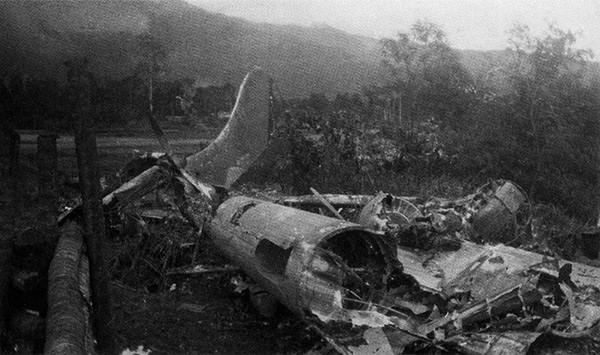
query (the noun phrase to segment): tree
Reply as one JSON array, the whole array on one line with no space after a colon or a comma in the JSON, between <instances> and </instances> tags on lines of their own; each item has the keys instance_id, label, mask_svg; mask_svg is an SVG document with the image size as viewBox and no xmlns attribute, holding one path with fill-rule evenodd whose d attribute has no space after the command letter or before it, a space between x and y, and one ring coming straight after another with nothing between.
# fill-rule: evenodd
<instances>
[{"instance_id":1,"label":"tree","mask_svg":"<svg viewBox=\"0 0 600 355\"><path fill-rule=\"evenodd\" d=\"M600 131L598 94L595 88L584 79L591 55L590 51L575 49L576 37L573 33L551 26L545 35L538 37L532 36L527 26L517 25L511 30L510 47L511 58L504 69L506 88L499 90L488 98L482 97L470 116L468 132L457 140L455 146L463 145L462 159L480 167L486 175L516 180L535 199L565 207L573 214L583 218L592 218L595 209L599 160L597 142Z\"/></svg>"},{"instance_id":2,"label":"tree","mask_svg":"<svg viewBox=\"0 0 600 355\"><path fill-rule=\"evenodd\" d=\"M395 90L400 96L401 110L408 121L413 123L434 118L445 124L456 127L470 100L470 89L472 85L472 79L461 63L459 57L455 51L451 49L441 28L430 22L417 20L408 33L399 33L397 39L383 39L382 44L384 56L384 64L388 68L393 80L390 90Z\"/></svg>"},{"instance_id":3,"label":"tree","mask_svg":"<svg viewBox=\"0 0 600 355\"><path fill-rule=\"evenodd\" d=\"M311 93L309 97L303 101L301 105L305 108L312 109L317 113L324 114L329 105L329 100L324 93Z\"/></svg>"},{"instance_id":4,"label":"tree","mask_svg":"<svg viewBox=\"0 0 600 355\"><path fill-rule=\"evenodd\" d=\"M332 110L336 112L341 111L345 111L358 113L362 113L364 108L364 104L362 99L359 94L355 93L353 94L346 93L342 94L337 94L333 101L331 103Z\"/></svg>"},{"instance_id":5,"label":"tree","mask_svg":"<svg viewBox=\"0 0 600 355\"><path fill-rule=\"evenodd\" d=\"M212 85L204 87L195 83L195 92L193 98L193 108L201 117L206 118L212 121L216 121L219 115L219 112L231 112L235 103L236 89L231 83L228 82L220 86Z\"/></svg>"},{"instance_id":6,"label":"tree","mask_svg":"<svg viewBox=\"0 0 600 355\"><path fill-rule=\"evenodd\" d=\"M571 31L564 31L554 26L550 26L549 31L541 37L532 37L528 27L523 25L517 25L511 32L511 43L513 60L509 69L509 81L513 90L508 98L509 110L507 118L516 126L520 127L515 133L516 140L531 161L527 161L527 168L535 178L531 183L532 191L539 190L543 194L555 193L556 188L550 185L566 186L561 180L577 181L580 185L577 190L587 190L596 183L598 165L596 147L598 128L598 105L590 88L584 84L583 78L588 62L591 58L591 51L574 48L576 37ZM548 178L548 174L554 177L559 179Z\"/></svg>"},{"instance_id":7,"label":"tree","mask_svg":"<svg viewBox=\"0 0 600 355\"><path fill-rule=\"evenodd\" d=\"M167 53L164 47L156 36L150 32L146 32L137 36L138 47L137 58L138 63L135 70L137 78L138 76L146 86L148 94L148 108L150 113L154 112L153 103L153 97L155 82L157 80L164 74L167 68Z\"/></svg>"}]
</instances>

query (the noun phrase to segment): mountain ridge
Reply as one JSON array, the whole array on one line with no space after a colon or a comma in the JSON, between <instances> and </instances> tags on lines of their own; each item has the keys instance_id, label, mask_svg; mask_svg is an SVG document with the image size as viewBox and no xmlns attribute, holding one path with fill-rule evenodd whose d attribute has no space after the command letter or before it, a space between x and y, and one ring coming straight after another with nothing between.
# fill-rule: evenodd
<instances>
[{"instance_id":1,"label":"mountain ridge","mask_svg":"<svg viewBox=\"0 0 600 355\"><path fill-rule=\"evenodd\" d=\"M379 61L377 42L364 37L350 35L332 28L262 24L212 13L180 0L167 1L94 1L66 1L34 2L26 1L0 2L1 31L10 34L0 39L0 46L8 49L1 58L4 65L0 73L4 77L18 71L33 77L64 78L65 72L62 62L75 56L84 56L90 58L90 69L100 78L112 79L123 77L133 71L135 51L135 35L148 30L153 31L168 53L169 76L174 78L189 77L209 83L240 82L247 71L260 65L278 81L285 95L292 97L302 97L314 92L334 93L359 90L364 86L380 82L385 77Z\"/></svg>"},{"instance_id":2,"label":"mountain ridge","mask_svg":"<svg viewBox=\"0 0 600 355\"><path fill-rule=\"evenodd\" d=\"M386 73L381 63L381 48L378 40L345 32L326 25L303 26L260 23L213 13L181 0L128 0L42 1L15 0L0 3L0 31L7 34L0 37L0 46L6 49L0 58L4 65L0 67L0 78L18 72L34 77L65 78L64 61L76 56L89 57L91 70L101 80L119 79L131 74L135 66L136 46L136 35L146 31L152 32L167 51L169 78L188 77L207 84L239 83L254 66L261 66L270 74L286 97L305 97L314 92L331 96L337 93L358 92L365 86L386 83ZM501 52L459 51L470 72L485 71L502 57Z\"/></svg>"}]
</instances>

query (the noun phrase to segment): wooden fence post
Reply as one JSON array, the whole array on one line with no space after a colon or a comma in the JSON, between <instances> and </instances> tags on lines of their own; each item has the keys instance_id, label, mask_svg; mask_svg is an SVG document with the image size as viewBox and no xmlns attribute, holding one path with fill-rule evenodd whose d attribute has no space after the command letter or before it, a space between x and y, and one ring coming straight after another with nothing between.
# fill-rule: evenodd
<instances>
[{"instance_id":1,"label":"wooden fence post","mask_svg":"<svg viewBox=\"0 0 600 355\"><path fill-rule=\"evenodd\" d=\"M37 218L37 229L45 238L50 244L55 244L58 237L58 228L57 224L58 212L57 171L57 149L56 142L57 136L53 134L43 134L38 136L37 141L37 159L38 175L39 197L39 212Z\"/></svg>"},{"instance_id":2,"label":"wooden fence post","mask_svg":"<svg viewBox=\"0 0 600 355\"><path fill-rule=\"evenodd\" d=\"M73 61L68 64L68 75L75 106L76 130L75 138L83 212L84 235L89 257L93 310L93 321L95 334L98 342L98 351L103 354L109 354L115 352L113 332L111 328L112 316L109 285L109 273L103 257L103 248L106 236L104 212L101 200L102 194L97 164L98 156L94 128L94 123L90 106L90 83L89 74L86 69L87 61Z\"/></svg>"},{"instance_id":3,"label":"wooden fence post","mask_svg":"<svg viewBox=\"0 0 600 355\"><path fill-rule=\"evenodd\" d=\"M4 198L0 202L0 352L6 351L7 341L8 319L11 308L8 297L8 291L13 270L12 264L13 254L13 248L15 233L15 222L18 215L18 210L15 206L15 202L19 199L17 195L18 175L18 164L20 137L16 132L10 130L6 132L6 137L9 144L9 167L5 176L6 178L1 179L0 187L6 189L7 193L3 194Z\"/></svg>"}]
</instances>

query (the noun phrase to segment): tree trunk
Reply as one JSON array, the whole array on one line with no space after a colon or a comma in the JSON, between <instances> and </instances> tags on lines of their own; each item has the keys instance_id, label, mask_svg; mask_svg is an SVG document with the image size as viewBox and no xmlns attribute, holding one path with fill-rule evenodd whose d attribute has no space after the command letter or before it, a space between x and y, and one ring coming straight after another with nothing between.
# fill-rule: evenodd
<instances>
[{"instance_id":1,"label":"tree trunk","mask_svg":"<svg viewBox=\"0 0 600 355\"><path fill-rule=\"evenodd\" d=\"M97 170L97 156L95 135L88 128L79 130L76 140L80 182L82 194L82 202L84 221L85 238L90 261L90 265L92 292L92 298L94 306L94 327L98 341L98 346L101 353L109 353L113 351L113 338L110 324L112 320L109 285L109 273L103 257L103 251L106 235L104 213L101 200L102 193Z\"/></svg>"},{"instance_id":2,"label":"tree trunk","mask_svg":"<svg viewBox=\"0 0 600 355\"><path fill-rule=\"evenodd\" d=\"M97 163L98 159L95 134L93 130L94 123L90 106L90 84L84 68L81 68L77 71L73 71L70 78L76 102L75 115L77 120L75 141L79 173L80 188L82 195L83 223L85 240L89 257L92 292L92 299L94 307L94 328L98 343L98 348L101 353L109 354L114 352L114 340L111 329L112 313L111 309L109 285L109 273L103 257L103 248L106 236L104 213L101 200L102 196Z\"/></svg>"}]
</instances>

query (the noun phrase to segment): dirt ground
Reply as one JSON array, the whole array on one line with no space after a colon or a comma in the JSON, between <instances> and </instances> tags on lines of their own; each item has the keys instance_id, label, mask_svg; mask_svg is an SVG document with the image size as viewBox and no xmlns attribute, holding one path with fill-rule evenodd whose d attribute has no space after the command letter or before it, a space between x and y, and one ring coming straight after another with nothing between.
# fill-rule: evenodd
<instances>
[{"instance_id":1,"label":"dirt ground","mask_svg":"<svg viewBox=\"0 0 600 355\"><path fill-rule=\"evenodd\" d=\"M121 346L133 349L140 345L152 350L152 354L277 354L304 353L318 341L317 337L309 332L297 318L282 309L275 317L268 319L261 316L251 305L247 293L236 293L230 281L237 273L227 273L209 275L167 277L165 286L153 292L147 288L134 288L118 281L112 283L115 300L115 329ZM199 260L206 261L204 257L214 252L208 245ZM212 262L218 262L217 258L211 255ZM226 261L221 260L221 266Z\"/></svg>"}]
</instances>

